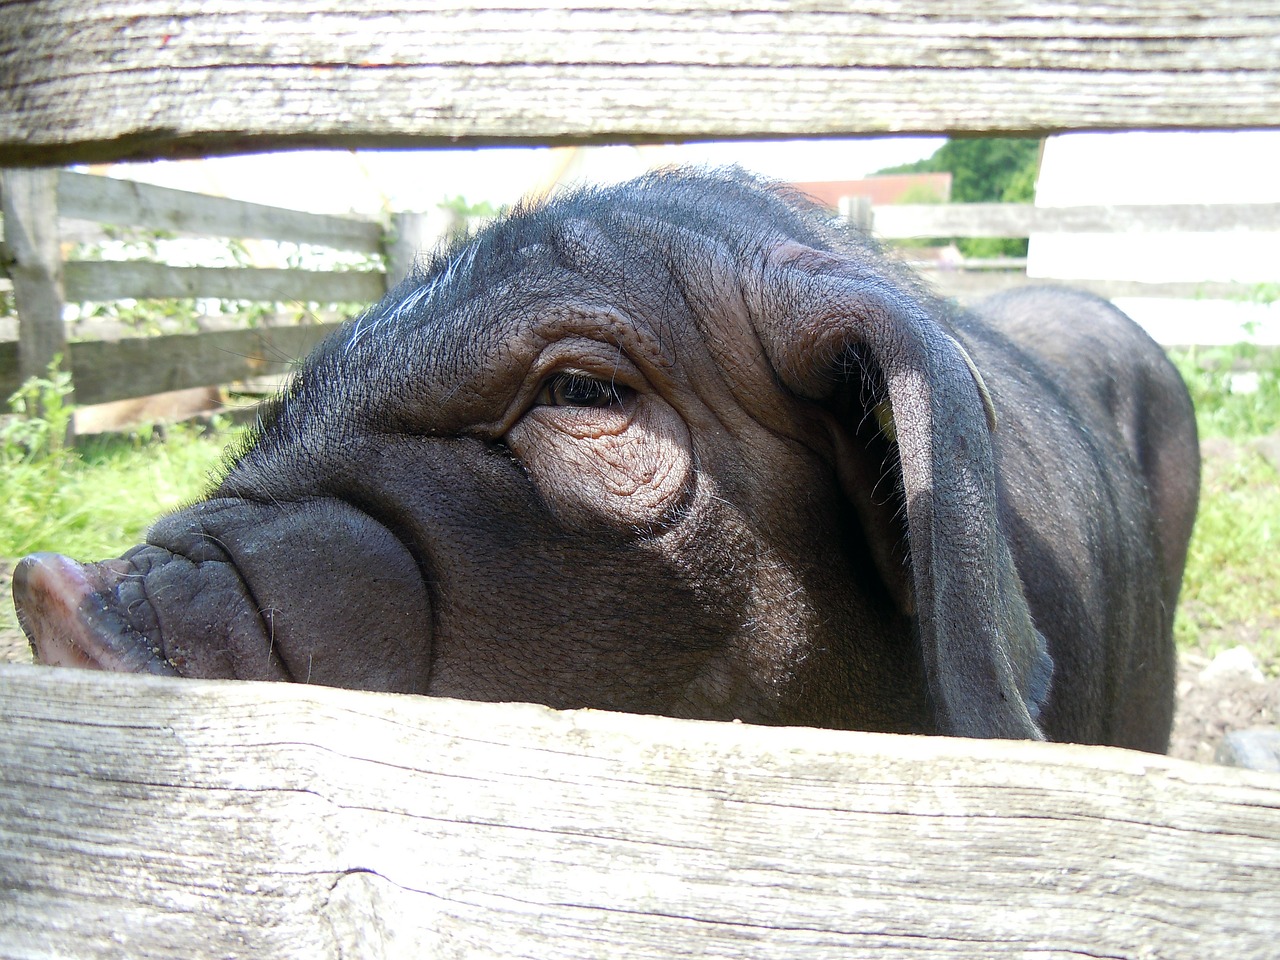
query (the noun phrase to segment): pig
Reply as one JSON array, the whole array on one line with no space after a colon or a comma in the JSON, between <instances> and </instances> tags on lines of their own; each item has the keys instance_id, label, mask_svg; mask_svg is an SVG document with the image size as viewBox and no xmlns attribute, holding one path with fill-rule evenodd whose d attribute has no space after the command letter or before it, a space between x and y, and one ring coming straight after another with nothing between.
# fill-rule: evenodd
<instances>
[{"instance_id":1,"label":"pig","mask_svg":"<svg viewBox=\"0 0 1280 960\"><path fill-rule=\"evenodd\" d=\"M1173 618L1199 493L1198 441L1188 391L1160 348L1117 308L1085 293L1050 287L1020 288L965 309L938 298L867 236L843 226L785 186L732 170L670 170L525 205L432 256L378 304L321 343L235 451L205 498L156 522L143 544L114 559L84 565L51 553L24 558L13 575L16 606L37 658L45 663L189 677L282 680L432 696L871 731L1103 743L1159 752L1167 748L1174 698Z\"/></svg>"}]
</instances>

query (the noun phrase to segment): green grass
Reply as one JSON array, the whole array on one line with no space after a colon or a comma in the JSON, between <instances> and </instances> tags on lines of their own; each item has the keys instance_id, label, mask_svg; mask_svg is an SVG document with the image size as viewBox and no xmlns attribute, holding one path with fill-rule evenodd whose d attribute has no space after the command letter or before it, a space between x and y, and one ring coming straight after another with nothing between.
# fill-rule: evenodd
<instances>
[{"instance_id":1,"label":"green grass","mask_svg":"<svg viewBox=\"0 0 1280 960\"><path fill-rule=\"evenodd\" d=\"M1205 455L1200 508L1190 550L1175 634L1180 645L1203 647L1210 653L1239 644L1247 645L1271 673L1280 672L1280 579L1275 561L1280 544L1280 352L1244 345L1226 348L1203 348L1171 354L1192 392Z\"/></svg>"},{"instance_id":2,"label":"green grass","mask_svg":"<svg viewBox=\"0 0 1280 960\"><path fill-rule=\"evenodd\" d=\"M11 567L16 559L35 551L56 551L84 561L113 557L142 540L148 527L161 514L199 497L207 488L231 434L224 432L206 435L191 427L170 427L161 441L151 430L134 437L84 441L74 450L45 449L34 453L7 440L0 447L0 567ZM20 635L13 606L5 592L0 598L0 651Z\"/></svg>"},{"instance_id":3,"label":"green grass","mask_svg":"<svg viewBox=\"0 0 1280 960\"><path fill-rule=\"evenodd\" d=\"M84 442L74 450L32 457L11 448L0 449L0 557L11 560L35 551L52 550L84 560L114 556L141 539L149 525L161 514L200 496L208 486L229 437L226 433L207 436L191 427L170 427L163 441L146 436Z\"/></svg>"},{"instance_id":4,"label":"green grass","mask_svg":"<svg viewBox=\"0 0 1280 960\"><path fill-rule=\"evenodd\" d=\"M1182 374L1196 407L1201 437L1225 436L1238 439L1263 435L1280 429L1280 349L1240 344L1229 347L1189 348L1170 352L1171 358Z\"/></svg>"},{"instance_id":5,"label":"green grass","mask_svg":"<svg viewBox=\"0 0 1280 960\"><path fill-rule=\"evenodd\" d=\"M1176 629L1179 645L1204 647L1210 652L1244 643L1272 673L1280 669L1280 581L1275 560L1280 546L1280 476L1276 455L1280 445L1279 437L1266 450L1244 441L1230 457L1210 457L1205 461L1200 509L1188 559Z\"/></svg>"}]
</instances>

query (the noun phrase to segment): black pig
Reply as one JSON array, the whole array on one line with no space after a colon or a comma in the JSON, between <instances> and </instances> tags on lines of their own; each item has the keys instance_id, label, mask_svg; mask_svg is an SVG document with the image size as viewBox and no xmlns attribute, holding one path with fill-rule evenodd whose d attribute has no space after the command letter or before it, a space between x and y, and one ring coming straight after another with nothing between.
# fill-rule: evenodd
<instances>
[{"instance_id":1,"label":"black pig","mask_svg":"<svg viewBox=\"0 0 1280 960\"><path fill-rule=\"evenodd\" d=\"M27 557L13 577L20 618L43 662L202 677L278 679L450 697L871 730L1098 742L1164 751L1173 705L1172 620L1197 499L1199 467L1193 415L1186 389L1158 346L1107 302L1063 289L1029 289L993 298L968 313L933 298L863 237L839 228L784 188L725 171L662 173L528 207L455 244L310 355L207 499L158 521L144 544L113 560L82 566L54 554Z\"/></svg>"}]
</instances>

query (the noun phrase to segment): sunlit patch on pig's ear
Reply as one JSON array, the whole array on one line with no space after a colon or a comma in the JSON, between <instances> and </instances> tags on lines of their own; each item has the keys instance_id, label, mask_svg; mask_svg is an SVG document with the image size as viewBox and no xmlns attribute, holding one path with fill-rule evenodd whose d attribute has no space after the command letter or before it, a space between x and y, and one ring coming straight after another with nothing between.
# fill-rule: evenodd
<instances>
[{"instance_id":1,"label":"sunlit patch on pig's ear","mask_svg":"<svg viewBox=\"0 0 1280 960\"><path fill-rule=\"evenodd\" d=\"M983 406L984 412L989 430L993 432L997 429L998 420L993 401L985 381L968 352L956 339L948 334L946 335L965 364L973 380Z\"/></svg>"}]
</instances>

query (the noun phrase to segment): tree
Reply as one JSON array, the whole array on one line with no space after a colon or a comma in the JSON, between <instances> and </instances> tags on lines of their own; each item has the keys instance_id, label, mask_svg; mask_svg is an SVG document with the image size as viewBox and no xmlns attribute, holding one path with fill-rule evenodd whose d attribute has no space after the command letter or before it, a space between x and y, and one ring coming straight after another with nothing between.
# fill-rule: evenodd
<instances>
[{"instance_id":1,"label":"tree","mask_svg":"<svg viewBox=\"0 0 1280 960\"><path fill-rule=\"evenodd\" d=\"M949 172L953 175L951 197L954 202L992 202L1033 203L1036 175L1038 170L1041 140L1028 138L966 138L949 140L932 155L922 160L877 171L881 174L927 172ZM955 244L965 256L1026 256L1028 242L1024 239L961 238Z\"/></svg>"}]
</instances>

